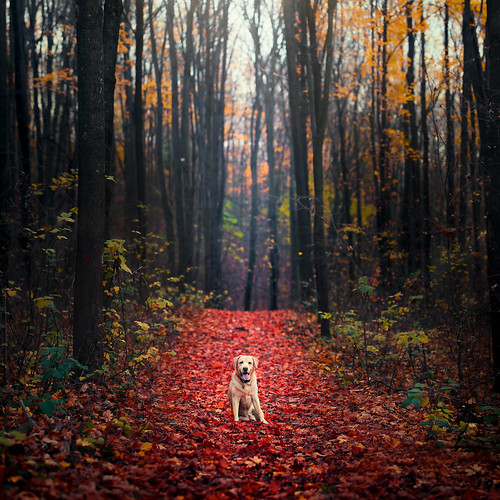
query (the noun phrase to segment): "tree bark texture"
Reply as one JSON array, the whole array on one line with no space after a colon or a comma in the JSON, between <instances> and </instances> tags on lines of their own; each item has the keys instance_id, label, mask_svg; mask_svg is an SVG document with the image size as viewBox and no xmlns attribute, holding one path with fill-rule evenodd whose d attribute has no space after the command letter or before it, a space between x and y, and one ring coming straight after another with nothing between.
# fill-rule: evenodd
<instances>
[{"instance_id":1,"label":"tree bark texture","mask_svg":"<svg viewBox=\"0 0 500 500\"><path fill-rule=\"evenodd\" d=\"M105 206L105 237L109 239L109 225L110 211L112 196L113 180L110 178L114 176L114 128L113 124L114 116L114 94L116 82L115 72L117 57L117 51L121 18L123 10L122 0L106 0L104 8L103 44L104 58L104 89L105 123L105 171L106 175Z\"/></svg>"},{"instance_id":2,"label":"tree bark texture","mask_svg":"<svg viewBox=\"0 0 500 500\"><path fill-rule=\"evenodd\" d=\"M390 165L389 156L390 140L388 126L388 58L387 51L388 29L389 18L388 17L388 1L384 0L382 8L383 25L382 32L382 52L381 85L379 118L380 128L380 142L378 168L378 190L379 196L377 210L377 221L378 241L380 265L380 273L383 281L387 284L392 283L391 246L391 194L392 190L390 178Z\"/></svg>"},{"instance_id":3,"label":"tree bark texture","mask_svg":"<svg viewBox=\"0 0 500 500\"><path fill-rule=\"evenodd\" d=\"M159 60L163 61L166 38L166 33L159 57L156 42L152 0L148 0L149 16L150 41L152 52L153 67L155 72L157 103L155 117L155 167L158 183L158 187L160 191L161 205L165 222L166 233L166 237L168 244L168 263L170 269L174 269L175 263L175 239L173 217L171 206L167 190L163 159L163 136L164 132L163 123L163 113L164 111L162 89L163 69L163 65Z\"/></svg>"},{"instance_id":4,"label":"tree bark texture","mask_svg":"<svg viewBox=\"0 0 500 500\"><path fill-rule=\"evenodd\" d=\"M275 108L274 95L275 97L276 71L277 29L274 29L273 38L274 43L269 58L269 65L266 80L264 86L264 102L266 130L266 141L267 157L269 169L269 196L268 209L269 231L269 264L270 268L269 283L270 288L269 299L269 306L270 310L276 310L278 306L279 257L278 240L278 218L277 214L278 194L278 188L276 167L275 148L274 120Z\"/></svg>"},{"instance_id":5,"label":"tree bark texture","mask_svg":"<svg viewBox=\"0 0 500 500\"><path fill-rule=\"evenodd\" d=\"M91 372L101 367L103 359L102 332L102 307L103 303L102 274L102 258L104 238L105 162L105 136L103 50L103 17L102 2L98 0L77 0L77 18L78 104L77 154L79 179L78 192L78 213L74 311L73 355L81 363L88 366Z\"/></svg>"},{"instance_id":6,"label":"tree bark texture","mask_svg":"<svg viewBox=\"0 0 500 500\"><path fill-rule=\"evenodd\" d=\"M485 126L486 145L482 149L482 159L485 176L487 227L487 247L488 263L487 268L489 285L490 307L494 369L494 390L500 393L500 205L498 201L500 197L500 2L488 0L487 7L487 79L487 101L489 117Z\"/></svg>"},{"instance_id":7,"label":"tree bark texture","mask_svg":"<svg viewBox=\"0 0 500 500\"><path fill-rule=\"evenodd\" d=\"M314 271L312 250L311 199L308 182L309 181L307 135L307 119L308 107L306 99L306 93L307 83L305 79L306 35L307 27L305 23L305 13L298 15L296 0L283 0L283 8L289 91L289 104L291 125L294 173L296 190L296 208L298 235L298 256L302 303L311 308L314 295L313 290Z\"/></svg>"},{"instance_id":8,"label":"tree bark texture","mask_svg":"<svg viewBox=\"0 0 500 500\"><path fill-rule=\"evenodd\" d=\"M313 156L314 208L313 242L314 248L314 261L318 316L321 329L321 336L326 339L330 337L328 265L327 261L325 231L324 196L323 161L323 149L329 105L329 96L332 74L333 52L333 14L336 7L336 0L328 0L327 31L324 50L326 57L323 80L316 30L316 11L308 0L305 0L305 7L308 24L309 40L310 45L308 63L309 110L312 132Z\"/></svg>"},{"instance_id":9,"label":"tree bark texture","mask_svg":"<svg viewBox=\"0 0 500 500\"><path fill-rule=\"evenodd\" d=\"M29 134L30 118L28 100L29 93L28 86L28 68L26 58L24 12L24 0L20 0L10 3L11 9L12 30L14 39L15 95L19 147L20 179L20 195L22 227L29 228L32 215L32 209L30 205L31 169L30 138ZM30 253L28 239L21 231L18 238L25 257L25 279L29 284L30 276Z\"/></svg>"},{"instance_id":10,"label":"tree bark texture","mask_svg":"<svg viewBox=\"0 0 500 500\"><path fill-rule=\"evenodd\" d=\"M146 256L146 180L144 150L144 127L143 104L142 88L143 72L143 53L144 31L144 0L136 0L136 67L134 108L135 130L135 145L137 176L137 198L138 238L139 242L138 247L139 262L144 263Z\"/></svg>"},{"instance_id":11,"label":"tree bark texture","mask_svg":"<svg viewBox=\"0 0 500 500\"><path fill-rule=\"evenodd\" d=\"M456 229L456 204L455 181L456 171L455 148L455 137L453 111L454 101L451 86L451 76L449 56L449 34L450 30L449 11L449 7L447 2L445 2L444 37L444 61L445 81L446 85L445 96L446 132L446 182L447 214L447 223L449 234L452 235Z\"/></svg>"}]
</instances>

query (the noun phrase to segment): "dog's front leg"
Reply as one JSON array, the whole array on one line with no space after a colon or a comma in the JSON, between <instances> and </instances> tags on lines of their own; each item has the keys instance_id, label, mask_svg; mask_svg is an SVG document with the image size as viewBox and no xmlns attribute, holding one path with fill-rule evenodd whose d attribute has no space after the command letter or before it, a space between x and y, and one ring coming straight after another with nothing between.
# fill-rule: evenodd
<instances>
[{"instance_id":1,"label":"dog's front leg","mask_svg":"<svg viewBox=\"0 0 500 500\"><path fill-rule=\"evenodd\" d=\"M232 406L234 418L234 421L239 421L239 412L240 398L236 396L233 396L232 399Z\"/></svg>"},{"instance_id":2,"label":"dog's front leg","mask_svg":"<svg viewBox=\"0 0 500 500\"><path fill-rule=\"evenodd\" d=\"M268 424L268 423L265 419L264 414L261 408L260 403L258 396L253 397L252 395L252 402L256 411L257 414L260 420L263 424Z\"/></svg>"}]
</instances>

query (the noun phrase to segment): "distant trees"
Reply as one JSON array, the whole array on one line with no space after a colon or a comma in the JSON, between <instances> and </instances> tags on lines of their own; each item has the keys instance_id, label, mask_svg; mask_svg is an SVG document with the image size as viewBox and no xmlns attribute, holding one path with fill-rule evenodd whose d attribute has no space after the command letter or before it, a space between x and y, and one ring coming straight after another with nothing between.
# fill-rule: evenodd
<instances>
[{"instance_id":1,"label":"distant trees","mask_svg":"<svg viewBox=\"0 0 500 500\"><path fill-rule=\"evenodd\" d=\"M251 308L252 294L254 283L254 275L256 260L257 219L259 212L259 201L258 168L260 141L263 127L262 123L263 111L263 83L262 70L264 65L261 53L260 31L261 29L261 11L260 0L254 1L254 8L253 12L249 13L245 10L245 16L249 25L250 34L254 44L254 60L253 64L255 83L255 94L252 108L250 124L250 159L251 181L251 207L249 241L249 252L244 301L244 308L247 312Z\"/></svg>"},{"instance_id":2,"label":"distant trees","mask_svg":"<svg viewBox=\"0 0 500 500\"><path fill-rule=\"evenodd\" d=\"M77 1L79 15L91 8L99 20L77 29L83 43L75 44L75 3L56 0L0 2L0 172L2 195L0 203L0 275L4 294L20 307L19 295L72 303L71 286L76 272L75 333L77 340L99 323L98 265L104 238L125 240L134 287L153 281L158 288L178 281L204 291L205 304L221 308L229 296L231 307L281 307L297 305L297 288L302 304L320 314L323 337L329 337L331 312L356 307L360 301L358 281L363 276L383 293L410 292L419 304L440 305L440 316L470 318L491 299L492 325L496 318L495 153L495 9L488 5L488 44L483 43L486 12L474 3L379 0L350 4L325 1L287 0L271 6L259 1L246 5L247 19L241 7L228 0L189 0L185 2L144 0L109 0L105 2ZM71 233L79 183L79 237ZM45 314L32 306L27 334L41 330L31 323ZM97 367L100 355L82 351L81 357ZM77 311L85 295L93 297L91 308ZM95 289L80 288L82 277L93 281ZM461 31L462 43L453 36Z\"/></svg>"},{"instance_id":3,"label":"distant trees","mask_svg":"<svg viewBox=\"0 0 500 500\"><path fill-rule=\"evenodd\" d=\"M329 338L329 283L325 233L325 220L323 174L323 151L330 97L330 84L332 80L333 50L333 18L336 2L332 0L327 3L326 26L318 25L319 9L316 4L314 8L308 0L295 2L284 0L285 27L288 67L289 95L292 122L295 169L295 181L297 192L298 213L303 215L299 219L299 239L301 247L300 268L304 291L302 300L309 300L311 296L309 288L313 285L310 266L314 262L316 294L322 337ZM308 187L308 159L306 138L308 134L307 119L309 119L313 156L313 173L314 195L311 203ZM309 209L314 214L313 235L311 243ZM320 48L320 30L323 30L324 45ZM311 244L314 250L312 260L309 248ZM323 68L321 52L326 59ZM294 117L293 109L297 106L295 112L299 115Z\"/></svg>"}]
</instances>

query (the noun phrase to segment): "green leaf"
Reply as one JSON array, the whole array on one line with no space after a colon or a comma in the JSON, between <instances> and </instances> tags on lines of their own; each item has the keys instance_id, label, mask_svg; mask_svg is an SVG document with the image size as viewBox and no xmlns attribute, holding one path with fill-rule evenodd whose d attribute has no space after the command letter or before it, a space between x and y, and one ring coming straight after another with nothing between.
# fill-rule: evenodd
<instances>
[{"instance_id":1,"label":"green leaf","mask_svg":"<svg viewBox=\"0 0 500 500\"><path fill-rule=\"evenodd\" d=\"M61 215L57 216L58 223L59 222L75 222L75 218L74 220L72 216L74 214L70 213L63 212Z\"/></svg>"},{"instance_id":2,"label":"green leaf","mask_svg":"<svg viewBox=\"0 0 500 500\"><path fill-rule=\"evenodd\" d=\"M22 441L26 439L27 437L27 435L25 433L14 430L8 434L13 438L18 441Z\"/></svg>"},{"instance_id":3,"label":"green leaf","mask_svg":"<svg viewBox=\"0 0 500 500\"><path fill-rule=\"evenodd\" d=\"M62 401L55 399L48 399L40 402L40 408L42 413L48 416L52 416L54 412L58 405L62 403Z\"/></svg>"},{"instance_id":4,"label":"green leaf","mask_svg":"<svg viewBox=\"0 0 500 500\"><path fill-rule=\"evenodd\" d=\"M8 447L13 445L14 443L15 445L15 440L7 437L3 435L0 435L0 446L3 446Z\"/></svg>"},{"instance_id":5,"label":"green leaf","mask_svg":"<svg viewBox=\"0 0 500 500\"><path fill-rule=\"evenodd\" d=\"M451 427L448 421L439 419L435 421L435 424L439 426L447 429Z\"/></svg>"}]
</instances>

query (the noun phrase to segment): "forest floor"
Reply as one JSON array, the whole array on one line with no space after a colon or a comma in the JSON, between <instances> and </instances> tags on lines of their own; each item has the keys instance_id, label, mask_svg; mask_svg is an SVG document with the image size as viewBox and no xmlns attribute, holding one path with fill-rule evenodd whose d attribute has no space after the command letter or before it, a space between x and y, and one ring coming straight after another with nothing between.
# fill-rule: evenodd
<instances>
[{"instance_id":1,"label":"forest floor","mask_svg":"<svg viewBox=\"0 0 500 500\"><path fill-rule=\"evenodd\" d=\"M60 499L133 498L226 499L291 498L500 498L500 464L493 451L458 448L448 444L440 449L422 426L422 410L413 407L401 408L404 395L389 393L366 383L342 387L331 373L320 370L309 333L296 330L287 312L229 312L208 310L192 313L181 326L177 337L149 368L118 390L106 391L95 386L86 386L74 397L72 414L66 418L41 418L27 439L3 451L4 465L0 465L3 493L6 498L56 498ZM249 422L234 422L226 396L234 356L244 353L259 358L258 379L261 404L269 425Z\"/></svg>"}]
</instances>

